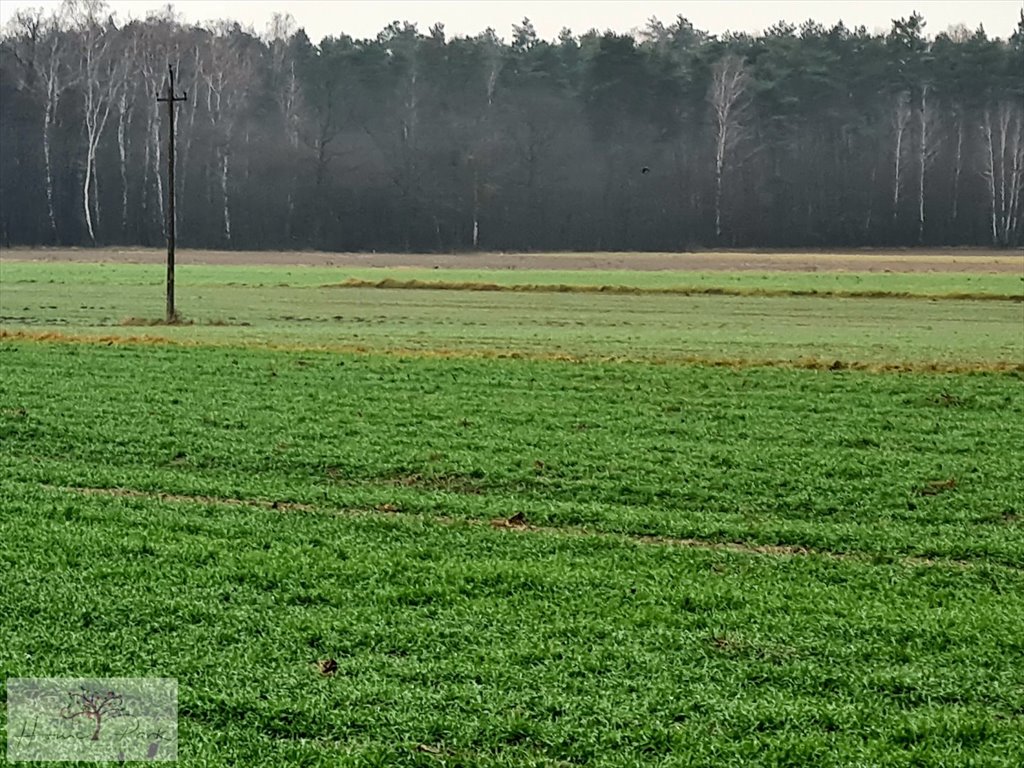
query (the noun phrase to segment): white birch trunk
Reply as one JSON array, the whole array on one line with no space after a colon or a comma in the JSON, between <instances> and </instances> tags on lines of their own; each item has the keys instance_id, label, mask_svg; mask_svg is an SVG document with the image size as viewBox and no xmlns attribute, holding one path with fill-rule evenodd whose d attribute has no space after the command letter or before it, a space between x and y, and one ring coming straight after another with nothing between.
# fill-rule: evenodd
<instances>
[{"instance_id":1,"label":"white birch trunk","mask_svg":"<svg viewBox=\"0 0 1024 768\"><path fill-rule=\"evenodd\" d=\"M893 222L897 222L902 183L902 150L903 138L906 131L910 116L907 93L903 92L897 96L894 114L895 144L894 175L892 216Z\"/></svg>"},{"instance_id":2,"label":"white birch trunk","mask_svg":"<svg viewBox=\"0 0 1024 768\"><path fill-rule=\"evenodd\" d=\"M67 36L64 26L64 8L52 15L48 22L42 22L42 10L31 11L22 19L28 19L27 24L35 27L31 35L34 40L41 30L47 38L45 46L32 46L27 65L36 75L35 87L39 90L43 109L43 120L41 136L44 164L44 181L47 206L47 221L51 238L55 243L57 239L56 212L54 205L54 191L52 157L52 131L62 93L76 83L74 76L65 70L64 59Z\"/></svg>"},{"instance_id":3,"label":"white birch trunk","mask_svg":"<svg viewBox=\"0 0 1024 768\"><path fill-rule=\"evenodd\" d=\"M923 242L925 226L925 182L928 163L928 133L929 113L927 104L928 86L926 85L921 88L919 107L919 138L918 153L919 167L918 190L918 227L917 240L919 244Z\"/></svg>"},{"instance_id":4,"label":"white birch trunk","mask_svg":"<svg viewBox=\"0 0 1024 768\"><path fill-rule=\"evenodd\" d=\"M95 15L99 6L85 5L79 21L82 42L81 75L83 83L83 119L86 137L85 158L85 171L83 185L83 206L86 227L91 243L96 244L96 231L100 222L98 179L96 163L97 152L113 103L117 100L123 77L121 69L127 62L114 60L111 50L110 32L103 29Z\"/></svg>"},{"instance_id":5,"label":"white birch trunk","mask_svg":"<svg viewBox=\"0 0 1024 768\"><path fill-rule=\"evenodd\" d=\"M223 231L226 242L230 244L231 238L231 224L229 198L229 154L226 149L222 151L222 163L221 186L223 205Z\"/></svg>"},{"instance_id":6,"label":"white birch trunk","mask_svg":"<svg viewBox=\"0 0 1024 768\"><path fill-rule=\"evenodd\" d=\"M190 87L185 92L192 94L187 102L188 118L178 133L178 137L182 142L181 159L180 164L181 172L178 184L179 198L184 199L188 175L188 161L192 144L198 99L197 97L201 64L199 47L196 45L192 80Z\"/></svg>"},{"instance_id":7,"label":"white birch trunk","mask_svg":"<svg viewBox=\"0 0 1024 768\"><path fill-rule=\"evenodd\" d=\"M1001 237L1000 244L1005 246L1009 244L1009 228L1011 214L1009 180L1009 169L1007 165L1007 152L1010 134L1011 119L1013 108L1012 103L1008 100L1002 102L1000 106L1000 150L999 154L1000 172L1000 198L1002 206L1001 219Z\"/></svg>"},{"instance_id":8,"label":"white birch trunk","mask_svg":"<svg viewBox=\"0 0 1024 768\"><path fill-rule=\"evenodd\" d=\"M479 194L478 173L475 159L474 158L473 187L473 200L472 223L472 246L474 251L478 249L479 243Z\"/></svg>"},{"instance_id":9,"label":"white birch trunk","mask_svg":"<svg viewBox=\"0 0 1024 768\"><path fill-rule=\"evenodd\" d=\"M960 180L962 169L963 125L963 117L958 108L956 120L956 144L954 166L952 213L952 221L955 223L958 217L958 208Z\"/></svg>"},{"instance_id":10,"label":"white birch trunk","mask_svg":"<svg viewBox=\"0 0 1024 768\"><path fill-rule=\"evenodd\" d=\"M864 227L865 235L870 236L873 218L874 196L875 187L877 175L877 164L873 164L871 172L871 177L868 192L867 210L866 214Z\"/></svg>"},{"instance_id":11,"label":"white birch trunk","mask_svg":"<svg viewBox=\"0 0 1024 768\"><path fill-rule=\"evenodd\" d=\"M983 114L982 135L985 145L984 159L986 164L983 173L988 182L991 236L993 245L998 245L997 208L997 196L995 146L992 128L991 109L986 107Z\"/></svg>"},{"instance_id":12,"label":"white birch trunk","mask_svg":"<svg viewBox=\"0 0 1024 768\"><path fill-rule=\"evenodd\" d=\"M128 187L127 164L126 135L126 128L130 126L130 120L128 116L127 89L122 89L119 105L118 133L117 133L122 196L121 205L121 232L123 238L127 233L128 209Z\"/></svg>"},{"instance_id":13,"label":"white birch trunk","mask_svg":"<svg viewBox=\"0 0 1024 768\"><path fill-rule=\"evenodd\" d=\"M90 240L95 246L96 240L90 207L91 194L90 196L93 163L92 165L91 153L87 153L87 157L85 165L85 171L83 179L83 193L82 198L84 213L84 218Z\"/></svg>"},{"instance_id":14,"label":"white birch trunk","mask_svg":"<svg viewBox=\"0 0 1024 768\"><path fill-rule=\"evenodd\" d=\"M722 206L724 175L728 153L742 139L741 108L740 101L745 92L748 79L742 59L733 55L728 55L716 63L712 70L712 79L708 99L712 107L715 130L715 179L714 210L716 240L722 237Z\"/></svg>"},{"instance_id":15,"label":"white birch trunk","mask_svg":"<svg viewBox=\"0 0 1024 768\"><path fill-rule=\"evenodd\" d=\"M1017 235L1019 227L1022 195L1024 188L1024 110L1019 104L1014 106L1014 123L1010 138L1010 154L1011 160L1008 211L1009 220L1007 235L1007 244L1013 244L1017 242Z\"/></svg>"},{"instance_id":16,"label":"white birch trunk","mask_svg":"<svg viewBox=\"0 0 1024 768\"><path fill-rule=\"evenodd\" d=\"M44 122L42 136L45 176L45 188L47 204L48 221L52 238L56 241L57 233L53 196L53 190L50 137L50 130L53 120L53 103L48 97L44 111Z\"/></svg>"},{"instance_id":17,"label":"white birch trunk","mask_svg":"<svg viewBox=\"0 0 1024 768\"><path fill-rule=\"evenodd\" d=\"M150 123L150 140L153 175L157 200L156 217L159 222L162 235L167 234L163 186L162 179L162 172L161 147L158 123L156 117L158 106L154 100L153 117Z\"/></svg>"},{"instance_id":18,"label":"white birch trunk","mask_svg":"<svg viewBox=\"0 0 1024 768\"><path fill-rule=\"evenodd\" d=\"M724 132L720 131L716 144L715 187L714 207L715 215L715 229L716 239L720 239L722 233L721 214L722 186L725 152Z\"/></svg>"},{"instance_id":19,"label":"white birch trunk","mask_svg":"<svg viewBox=\"0 0 1024 768\"><path fill-rule=\"evenodd\" d=\"M984 151L984 164L982 172L988 187L992 242L998 246L1008 246L1015 243L1019 222L1022 185L1024 181L1024 145L1022 108L1012 100L1007 99L985 108L981 125Z\"/></svg>"}]
</instances>

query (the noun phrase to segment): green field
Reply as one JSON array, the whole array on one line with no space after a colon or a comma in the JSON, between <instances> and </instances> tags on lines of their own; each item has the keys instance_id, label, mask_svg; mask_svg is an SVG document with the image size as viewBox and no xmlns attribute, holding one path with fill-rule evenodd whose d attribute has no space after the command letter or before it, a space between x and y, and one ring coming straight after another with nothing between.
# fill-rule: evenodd
<instances>
[{"instance_id":1,"label":"green field","mask_svg":"<svg viewBox=\"0 0 1024 768\"><path fill-rule=\"evenodd\" d=\"M183 765L519 766L1019 766L1024 741L1024 306L1014 301L494 292L320 287L332 281L294 267L284 288L255 268L208 267L180 285L182 310L196 325L145 327L120 323L161 314L158 268L6 263L0 265L0 580L0 668L5 676L162 676L178 678ZM806 370L791 363L812 358L922 371ZM903 282L899 291L931 293L934 286ZM923 372L956 363L961 373ZM748 287L756 275L726 277Z\"/></svg>"},{"instance_id":2,"label":"green field","mask_svg":"<svg viewBox=\"0 0 1024 768\"><path fill-rule=\"evenodd\" d=\"M182 286L314 287L343 285L346 281L380 282L385 281L497 287L635 288L641 291L705 291L829 293L870 293L921 296L941 296L951 294L967 294L1024 300L1024 274L1004 273L981 274L941 272L893 273L824 271L820 272L700 271L647 270L445 269L402 267L223 266L186 263L178 266L177 275ZM154 287L162 286L165 272L161 266L131 263L82 263L0 260L0 274L7 284L25 283Z\"/></svg>"},{"instance_id":3,"label":"green field","mask_svg":"<svg viewBox=\"0 0 1024 768\"><path fill-rule=\"evenodd\" d=\"M436 290L332 287L369 270L286 267L235 267L195 266L179 270L178 305L194 326L145 328L163 315L162 268L143 265L64 264L0 261L4 289L0 310L5 330L152 337L209 343L249 343L385 351L400 349L645 360L769 361L838 360L848 364L937 363L953 366L1024 366L1024 302L912 298L828 298L821 296L698 295ZM1017 275L775 273L770 278L775 289L824 290L837 278L866 281L873 292L931 295L941 288L949 293L985 292L1012 297L1022 292ZM760 273L690 273L682 277L621 271L591 277L625 286L661 280L663 286L704 278L706 288L754 289L763 282ZM553 272L553 281L584 280L595 272ZM377 270L375 279L401 279L409 270ZM489 283L523 274L494 272Z\"/></svg>"}]
</instances>

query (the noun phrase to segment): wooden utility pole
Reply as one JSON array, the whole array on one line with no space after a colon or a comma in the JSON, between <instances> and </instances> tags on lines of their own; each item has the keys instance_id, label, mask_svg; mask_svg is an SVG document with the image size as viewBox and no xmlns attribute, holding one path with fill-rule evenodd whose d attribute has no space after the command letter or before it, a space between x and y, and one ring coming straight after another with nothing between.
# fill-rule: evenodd
<instances>
[{"instance_id":1,"label":"wooden utility pole","mask_svg":"<svg viewBox=\"0 0 1024 768\"><path fill-rule=\"evenodd\" d=\"M169 85L166 97L157 96L157 102L167 102L169 119L168 144L168 197L167 230L166 314L166 323L171 324L177 321L174 290L175 282L174 276L175 262L175 111L175 103L187 101L187 91L181 96L176 96L174 88L175 74L173 67L169 66Z\"/></svg>"}]
</instances>

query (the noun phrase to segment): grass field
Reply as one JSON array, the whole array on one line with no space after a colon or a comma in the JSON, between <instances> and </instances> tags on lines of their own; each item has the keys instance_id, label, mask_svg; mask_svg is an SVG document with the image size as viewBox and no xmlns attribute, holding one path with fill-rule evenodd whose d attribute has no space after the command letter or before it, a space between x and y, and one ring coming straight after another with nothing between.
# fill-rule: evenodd
<instances>
[{"instance_id":1,"label":"grass field","mask_svg":"<svg viewBox=\"0 0 1024 768\"><path fill-rule=\"evenodd\" d=\"M404 280L410 269L360 270L341 268L195 266L179 270L178 306L194 326L145 328L163 314L162 270L158 265L13 262L0 262L4 288L0 314L7 332L59 332L80 334L155 337L189 341L331 347L340 350L422 350L670 361L689 360L841 361L845 364L909 363L1012 368L1024 364L1024 301L1019 275L780 273L768 276L773 290L846 290L860 281L872 292L932 296L969 293L1008 297L994 302L948 298L841 298L818 296L699 295L437 290L337 286L348 279ZM591 285L639 286L654 289L703 281L703 289L757 290L765 280L761 273L701 273L542 271L452 275L453 270L430 271L452 284L471 277L485 283L515 285L561 284L592 279ZM525 273L527 282L514 282Z\"/></svg>"},{"instance_id":2,"label":"grass field","mask_svg":"<svg viewBox=\"0 0 1024 768\"><path fill-rule=\"evenodd\" d=\"M600 287L701 294L710 291L733 291L740 295L760 292L820 294L874 294L902 296L939 297L961 294L1024 301L1024 260L1020 272L980 273L925 272L907 273L860 272L732 271L521 269L517 270L404 267L229 266L198 264L178 266L178 273L182 286L310 287L343 286L346 282L374 284L379 283L462 286L466 289L529 288L595 289ZM162 286L165 274L160 265L129 263L78 263L0 260L5 283L18 284L131 286L140 289Z\"/></svg>"},{"instance_id":3,"label":"grass field","mask_svg":"<svg viewBox=\"0 0 1024 768\"><path fill-rule=\"evenodd\" d=\"M171 328L120 324L160 314L159 270L149 266L2 262L0 365L0 666L5 676L170 676L180 683L180 760L187 765L1014 766L1024 752L1024 322L1024 306L1013 300L494 292L321 287L339 281L303 268L207 267L181 272L182 310L198 324ZM813 358L921 371L804 370L793 362ZM1013 290L946 275L945 293ZM936 285L899 274L899 293L936 293ZM760 277L725 273L722 280L746 288ZM820 274L794 274L787 285L812 285ZM682 363L688 356L732 365Z\"/></svg>"}]
</instances>

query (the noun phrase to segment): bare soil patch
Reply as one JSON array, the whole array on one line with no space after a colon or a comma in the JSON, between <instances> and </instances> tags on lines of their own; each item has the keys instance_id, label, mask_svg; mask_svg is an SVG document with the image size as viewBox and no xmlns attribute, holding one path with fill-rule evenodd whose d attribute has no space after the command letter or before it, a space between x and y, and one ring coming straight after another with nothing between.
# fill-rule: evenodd
<instances>
[{"instance_id":1,"label":"bare soil patch","mask_svg":"<svg viewBox=\"0 0 1024 768\"><path fill-rule=\"evenodd\" d=\"M813 271L1024 273L1024 251L949 248L939 249L850 250L825 252L803 251L716 251L681 253L488 253L447 254L343 253L303 251L226 251L182 249L178 251L178 263L239 266L250 265L263 266L410 267L447 269L570 270L715 271ZM125 248L16 248L0 250L1 259L66 262L163 263L167 254L161 249Z\"/></svg>"}]
</instances>

